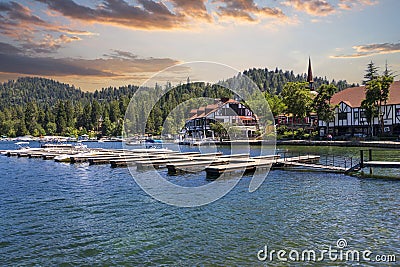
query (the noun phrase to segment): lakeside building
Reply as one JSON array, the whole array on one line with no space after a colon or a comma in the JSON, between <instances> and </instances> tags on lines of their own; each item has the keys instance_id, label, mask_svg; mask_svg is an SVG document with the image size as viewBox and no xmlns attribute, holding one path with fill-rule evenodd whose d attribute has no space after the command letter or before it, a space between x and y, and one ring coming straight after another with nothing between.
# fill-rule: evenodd
<instances>
[{"instance_id":1,"label":"lakeside building","mask_svg":"<svg viewBox=\"0 0 400 267\"><path fill-rule=\"evenodd\" d=\"M368 135L370 126L367 121L365 110L361 108L361 103L365 98L365 86L347 88L337 93L331 98L331 104L336 105L334 120L329 123L329 133L327 131L327 124L323 121L319 121L319 130L320 136L324 136L328 134L333 134L335 136L354 136L363 137ZM389 99L382 107L382 113L384 121L384 133L388 135L400 135L400 81L396 81L391 84L389 91ZM376 116L373 120L373 135L376 136L380 128L380 119Z\"/></svg>"},{"instance_id":2,"label":"lakeside building","mask_svg":"<svg viewBox=\"0 0 400 267\"><path fill-rule=\"evenodd\" d=\"M300 128L304 129L304 131L309 132L311 132L317 130L318 126L318 117L316 113L313 113L308 116L302 119L293 117L292 114L281 114L277 116L275 116L275 125L278 126L286 126L288 130L292 129L296 130Z\"/></svg>"},{"instance_id":3,"label":"lakeside building","mask_svg":"<svg viewBox=\"0 0 400 267\"><path fill-rule=\"evenodd\" d=\"M238 101L233 99L223 98L219 99L216 99L213 104L202 107L190 111L190 117L186 122L184 127L180 133L183 134L183 138L195 138L197 139L214 138L215 134L211 127L210 123L220 123L235 127L240 136L251 137L256 137L259 129L258 120L257 116L246 106Z\"/></svg>"}]
</instances>

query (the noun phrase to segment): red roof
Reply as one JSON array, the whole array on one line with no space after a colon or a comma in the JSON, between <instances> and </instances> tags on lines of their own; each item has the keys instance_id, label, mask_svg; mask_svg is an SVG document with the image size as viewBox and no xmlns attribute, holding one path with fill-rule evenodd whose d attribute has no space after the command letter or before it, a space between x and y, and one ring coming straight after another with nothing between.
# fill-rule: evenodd
<instances>
[{"instance_id":1,"label":"red roof","mask_svg":"<svg viewBox=\"0 0 400 267\"><path fill-rule=\"evenodd\" d=\"M242 120L253 120L253 117L247 116L240 116L238 117Z\"/></svg>"},{"instance_id":2,"label":"red roof","mask_svg":"<svg viewBox=\"0 0 400 267\"><path fill-rule=\"evenodd\" d=\"M343 102L352 107L360 107L362 102L365 98L365 86L361 86L359 87L354 87L348 88L339 92L332 96L331 104L336 105ZM389 98L387 102L388 105L400 104L400 81L396 81L392 83L392 84L389 90Z\"/></svg>"},{"instance_id":3,"label":"red roof","mask_svg":"<svg viewBox=\"0 0 400 267\"><path fill-rule=\"evenodd\" d=\"M224 103L234 103L239 104L239 102L233 99L230 99Z\"/></svg>"}]
</instances>

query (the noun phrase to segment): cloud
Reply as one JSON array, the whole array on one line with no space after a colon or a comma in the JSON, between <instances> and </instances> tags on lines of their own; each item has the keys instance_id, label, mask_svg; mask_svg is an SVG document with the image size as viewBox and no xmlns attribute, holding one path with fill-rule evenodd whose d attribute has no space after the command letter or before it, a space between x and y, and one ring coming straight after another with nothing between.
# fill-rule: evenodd
<instances>
[{"instance_id":1,"label":"cloud","mask_svg":"<svg viewBox=\"0 0 400 267\"><path fill-rule=\"evenodd\" d=\"M346 10L350 10L357 6L369 6L378 4L380 2L377 0L340 0L339 4L338 2L338 7L341 9Z\"/></svg>"},{"instance_id":2,"label":"cloud","mask_svg":"<svg viewBox=\"0 0 400 267\"><path fill-rule=\"evenodd\" d=\"M289 7L293 7L295 9L299 11L301 11L313 16L327 16L332 14L335 13L335 7L331 5L331 4L324 0L287 0L283 2L282 3L282 4Z\"/></svg>"},{"instance_id":3,"label":"cloud","mask_svg":"<svg viewBox=\"0 0 400 267\"><path fill-rule=\"evenodd\" d=\"M128 77L131 75L136 74L143 72L149 72L153 73L176 64L180 63L180 61L168 58L140 58L137 56L131 57L121 56L123 57L105 58L100 58L91 60L85 59L64 59L74 65L79 66L91 69L96 69L101 70L107 73L113 73L113 76L117 77ZM132 54L128 52L124 52L124 53Z\"/></svg>"},{"instance_id":4,"label":"cloud","mask_svg":"<svg viewBox=\"0 0 400 267\"><path fill-rule=\"evenodd\" d=\"M33 15L32 14L30 9L18 3L14 2L3 2L1 3L0 4L0 12L7 12L8 14L8 19L13 21L24 22L25 22L36 25L46 25L48 24L37 16Z\"/></svg>"},{"instance_id":5,"label":"cloud","mask_svg":"<svg viewBox=\"0 0 400 267\"><path fill-rule=\"evenodd\" d=\"M112 76L115 74L104 72L99 70L82 67L72 64L68 60L62 59L58 59L47 57L33 57L24 55L16 54L6 54L0 53L0 72L7 73L11 73L27 75L55 76L67 76L71 75L88 76L103 76L105 77Z\"/></svg>"},{"instance_id":6,"label":"cloud","mask_svg":"<svg viewBox=\"0 0 400 267\"><path fill-rule=\"evenodd\" d=\"M379 44L369 44L365 45L353 46L353 47L356 51L355 53L346 55L345 54L339 55L331 56L331 58L356 58L369 56L383 54L399 53L400 51L400 43L383 43Z\"/></svg>"},{"instance_id":7,"label":"cloud","mask_svg":"<svg viewBox=\"0 0 400 267\"><path fill-rule=\"evenodd\" d=\"M45 37L38 41L36 41L33 39L26 39L24 43L20 44L27 52L42 53L52 53L54 52L63 46L63 44L72 43L70 42L82 40L80 39L82 38L75 36L68 36L64 34L62 34L56 37L50 34L46 34Z\"/></svg>"},{"instance_id":8,"label":"cloud","mask_svg":"<svg viewBox=\"0 0 400 267\"><path fill-rule=\"evenodd\" d=\"M212 11L207 10L206 4L208 0L166 0L171 4L169 8L161 1L158 2L150 0L136 0L137 5L131 4L123 0L104 0L101 5L94 7L85 6L77 3L72 0L35 0L46 5L50 9L63 15L71 19L77 19L89 23L111 24L116 26L148 30L167 30L179 28L188 28L193 21L198 21L213 22ZM212 0L219 17L227 17L241 19L247 21L255 21L259 18L281 18L286 17L279 8L266 7L266 6L259 7L254 0Z\"/></svg>"},{"instance_id":9,"label":"cloud","mask_svg":"<svg viewBox=\"0 0 400 267\"><path fill-rule=\"evenodd\" d=\"M286 17L282 11L278 8L264 7L260 7L252 0L213 0L213 3L224 4L217 7L217 13L219 17L228 17L242 20L251 22L253 21L257 21L258 18L284 18Z\"/></svg>"},{"instance_id":10,"label":"cloud","mask_svg":"<svg viewBox=\"0 0 400 267\"><path fill-rule=\"evenodd\" d=\"M123 0L106 0L102 2L102 4L94 8L78 4L71 0L65 0L61 1L57 0L35 0L45 4L49 7L48 8L61 14L66 17L92 23L110 24L132 28L145 29L170 29L183 26L185 19L182 15L173 13L161 2L156 2L149 0L139 0L137 1L139 5L131 5Z\"/></svg>"},{"instance_id":11,"label":"cloud","mask_svg":"<svg viewBox=\"0 0 400 267\"><path fill-rule=\"evenodd\" d=\"M138 57L138 56L130 52L118 50L115 50L113 49L111 54L104 54L103 56L107 57L105 58L122 59L137 59Z\"/></svg>"},{"instance_id":12,"label":"cloud","mask_svg":"<svg viewBox=\"0 0 400 267\"><path fill-rule=\"evenodd\" d=\"M0 35L8 37L20 43L23 47L31 52L40 53L54 52L64 44L80 40L82 39L76 36L88 35L94 34L87 31L69 29L71 28L50 23L33 14L31 10L27 7L15 2L0 2Z\"/></svg>"},{"instance_id":13,"label":"cloud","mask_svg":"<svg viewBox=\"0 0 400 267\"><path fill-rule=\"evenodd\" d=\"M18 54L22 52L22 50L12 45L6 43L0 42L0 53L5 54Z\"/></svg>"},{"instance_id":14,"label":"cloud","mask_svg":"<svg viewBox=\"0 0 400 267\"><path fill-rule=\"evenodd\" d=\"M140 73L153 73L176 64L181 63L177 60L166 58L141 58L133 53L119 50L113 50L111 55L105 55L105 58L91 59L69 58L39 57L35 57L30 55L24 54L24 50L9 44L0 42L0 72L5 73L11 73L23 75L61 76L79 76L83 77L88 76L115 78L115 79L130 77L134 75L140 75Z\"/></svg>"},{"instance_id":15,"label":"cloud","mask_svg":"<svg viewBox=\"0 0 400 267\"><path fill-rule=\"evenodd\" d=\"M211 21L211 17L207 10L205 3L208 1L206 0L170 0L173 4L175 8L175 11L185 16L189 16L193 18L199 18L207 21Z\"/></svg>"},{"instance_id":16,"label":"cloud","mask_svg":"<svg viewBox=\"0 0 400 267\"><path fill-rule=\"evenodd\" d=\"M62 27L58 27L57 30L59 32L68 34L73 35L87 36L94 35L98 35L97 33L93 33L93 32L79 30L66 28Z\"/></svg>"}]
</instances>

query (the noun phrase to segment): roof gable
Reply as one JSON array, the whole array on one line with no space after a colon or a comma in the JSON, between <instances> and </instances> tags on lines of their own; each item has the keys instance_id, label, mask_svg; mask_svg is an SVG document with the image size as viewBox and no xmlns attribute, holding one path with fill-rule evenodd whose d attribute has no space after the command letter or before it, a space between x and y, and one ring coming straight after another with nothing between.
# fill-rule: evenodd
<instances>
[{"instance_id":1,"label":"roof gable","mask_svg":"<svg viewBox=\"0 0 400 267\"><path fill-rule=\"evenodd\" d=\"M348 88L337 93L333 95L331 100L331 104L336 105L343 102L352 107L360 107L362 102L365 98L365 86L358 87L354 87ZM389 91L389 98L386 105L400 104L400 81L396 81L391 84Z\"/></svg>"}]
</instances>

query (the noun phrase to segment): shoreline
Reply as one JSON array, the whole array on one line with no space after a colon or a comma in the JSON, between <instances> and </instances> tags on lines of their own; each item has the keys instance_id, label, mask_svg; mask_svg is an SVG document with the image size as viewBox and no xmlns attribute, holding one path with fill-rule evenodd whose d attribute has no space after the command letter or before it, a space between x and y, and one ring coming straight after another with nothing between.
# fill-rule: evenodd
<instances>
[{"instance_id":1,"label":"shoreline","mask_svg":"<svg viewBox=\"0 0 400 267\"><path fill-rule=\"evenodd\" d=\"M364 147L385 148L400 149L400 142L390 141L321 141L299 140L277 140L276 143L277 146L284 146L282 145L291 146L332 146L353 147ZM249 140L248 142L244 140L243 141L237 140L239 141L228 141L216 142L217 145L221 145L242 144L259 145L263 144L267 145L272 143L267 141L257 140Z\"/></svg>"},{"instance_id":2,"label":"shoreline","mask_svg":"<svg viewBox=\"0 0 400 267\"><path fill-rule=\"evenodd\" d=\"M277 141L276 145L287 145L310 146L333 146L356 147L365 147L386 148L394 148L392 149L400 148L400 142L390 141L319 141L299 140L279 140L281 141Z\"/></svg>"}]
</instances>

